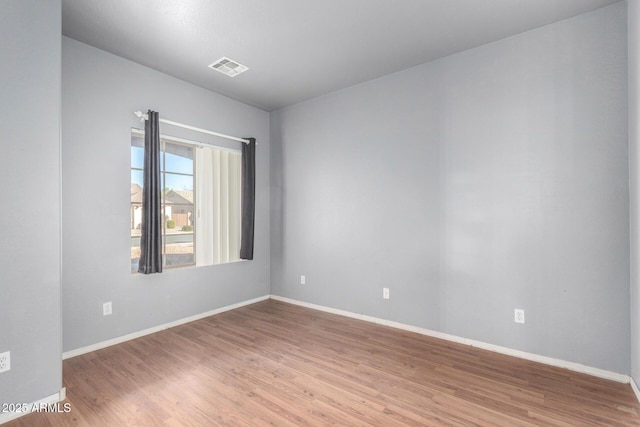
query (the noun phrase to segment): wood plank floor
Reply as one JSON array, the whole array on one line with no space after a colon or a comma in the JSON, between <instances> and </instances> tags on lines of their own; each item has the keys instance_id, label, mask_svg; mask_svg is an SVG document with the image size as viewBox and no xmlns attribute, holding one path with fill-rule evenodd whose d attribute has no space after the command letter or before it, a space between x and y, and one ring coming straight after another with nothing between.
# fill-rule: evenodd
<instances>
[{"instance_id":1,"label":"wood plank floor","mask_svg":"<svg viewBox=\"0 0 640 427\"><path fill-rule=\"evenodd\" d=\"M270 300L177 327L65 361L63 377L71 413L33 413L2 426L201 426L224 425L255 426L271 425L418 426L452 425L457 426L640 426L640 407L629 385L617 383L407 332Z\"/></svg>"}]
</instances>

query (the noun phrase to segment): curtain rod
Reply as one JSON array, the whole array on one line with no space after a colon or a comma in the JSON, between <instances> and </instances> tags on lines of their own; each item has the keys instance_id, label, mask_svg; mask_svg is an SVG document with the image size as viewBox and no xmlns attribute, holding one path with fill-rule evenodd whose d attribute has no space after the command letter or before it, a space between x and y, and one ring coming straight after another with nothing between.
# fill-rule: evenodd
<instances>
[{"instance_id":1,"label":"curtain rod","mask_svg":"<svg viewBox=\"0 0 640 427\"><path fill-rule=\"evenodd\" d=\"M224 138L241 142L247 144L249 143L249 140L220 133L180 123L160 118L159 121L160 122L171 125L211 135ZM137 111L133 113L143 121L148 120L148 114Z\"/></svg>"},{"instance_id":2,"label":"curtain rod","mask_svg":"<svg viewBox=\"0 0 640 427\"><path fill-rule=\"evenodd\" d=\"M214 148L219 150L224 151L235 153L239 153L242 151L235 148L231 148L213 144L199 142L174 136L164 134L160 132L160 140L168 140L172 142L177 142L183 144L194 146L200 148ZM131 129L133 134L135 134L144 138L144 129L140 129L132 127Z\"/></svg>"}]
</instances>

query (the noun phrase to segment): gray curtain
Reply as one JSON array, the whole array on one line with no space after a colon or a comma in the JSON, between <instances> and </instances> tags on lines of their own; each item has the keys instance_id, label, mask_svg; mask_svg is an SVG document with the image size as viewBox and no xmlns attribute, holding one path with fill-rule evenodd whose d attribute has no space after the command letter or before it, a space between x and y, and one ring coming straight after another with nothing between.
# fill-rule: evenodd
<instances>
[{"instance_id":1,"label":"gray curtain","mask_svg":"<svg viewBox=\"0 0 640 427\"><path fill-rule=\"evenodd\" d=\"M242 150L241 178L242 182L241 217L241 236L240 259L253 260L254 238L255 204L255 150L256 142L254 138L246 138L251 142L243 143Z\"/></svg>"},{"instance_id":2,"label":"gray curtain","mask_svg":"<svg viewBox=\"0 0 640 427\"><path fill-rule=\"evenodd\" d=\"M161 197L161 179L160 160L161 152L158 113L148 110L148 118L145 122L145 133L143 179L141 238L140 244L141 252L138 271L143 274L162 273L162 220Z\"/></svg>"}]
</instances>

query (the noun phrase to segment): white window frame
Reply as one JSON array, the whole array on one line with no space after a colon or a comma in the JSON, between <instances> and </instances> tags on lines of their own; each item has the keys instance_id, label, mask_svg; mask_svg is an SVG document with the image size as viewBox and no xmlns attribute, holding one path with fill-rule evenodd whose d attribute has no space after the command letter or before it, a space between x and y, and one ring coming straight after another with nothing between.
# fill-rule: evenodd
<instances>
[{"instance_id":1,"label":"white window frame","mask_svg":"<svg viewBox=\"0 0 640 427\"><path fill-rule=\"evenodd\" d=\"M241 205L241 150L193 141L161 133L160 138L161 142L194 146L194 159L193 176L194 180L193 207L194 211L193 232L194 263L167 267L165 245L166 228L163 224L163 268L178 268L206 266L240 261ZM131 137L144 138L144 129L131 128ZM163 202L163 213L166 208Z\"/></svg>"}]
</instances>

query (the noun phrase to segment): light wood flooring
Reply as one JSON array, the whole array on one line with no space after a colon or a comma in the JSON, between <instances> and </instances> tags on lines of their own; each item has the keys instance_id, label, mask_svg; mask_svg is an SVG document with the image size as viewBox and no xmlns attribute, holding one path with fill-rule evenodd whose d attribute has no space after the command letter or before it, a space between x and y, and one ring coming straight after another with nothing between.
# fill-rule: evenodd
<instances>
[{"instance_id":1,"label":"light wood flooring","mask_svg":"<svg viewBox=\"0 0 640 427\"><path fill-rule=\"evenodd\" d=\"M419 426L453 425L458 426L640 426L640 406L630 386L415 334L275 301L269 300L187 324L64 361L64 384L71 413L33 413L2 426L204 426L225 425L258 426L268 425Z\"/></svg>"}]
</instances>

